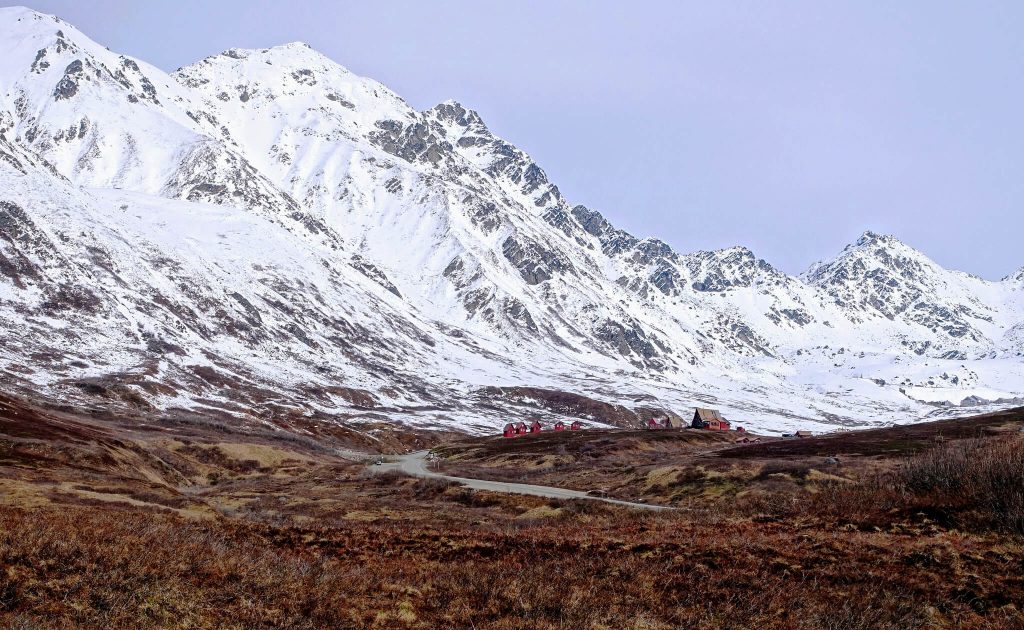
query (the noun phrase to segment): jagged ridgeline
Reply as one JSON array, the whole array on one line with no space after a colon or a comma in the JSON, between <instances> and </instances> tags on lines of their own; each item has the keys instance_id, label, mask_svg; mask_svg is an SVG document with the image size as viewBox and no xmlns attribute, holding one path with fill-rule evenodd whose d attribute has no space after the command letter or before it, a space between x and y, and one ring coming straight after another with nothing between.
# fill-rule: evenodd
<instances>
[{"instance_id":1,"label":"jagged ridgeline","mask_svg":"<svg viewBox=\"0 0 1024 630\"><path fill-rule=\"evenodd\" d=\"M230 50L169 74L97 44L65 22L23 8L0 9L0 369L8 389L152 413L216 414L244 421L345 423L374 430L387 423L488 432L508 419L534 413L631 424L653 414L714 405L738 422L769 430L892 422L1004 404L1024 393L1024 270L995 283L943 268L895 238L870 233L800 277L787 276L743 247L681 255L660 239L635 237L615 227L597 211L567 201L530 156L492 133L477 113L452 100L420 112L382 84L355 75L302 43L257 50Z\"/></svg>"}]
</instances>

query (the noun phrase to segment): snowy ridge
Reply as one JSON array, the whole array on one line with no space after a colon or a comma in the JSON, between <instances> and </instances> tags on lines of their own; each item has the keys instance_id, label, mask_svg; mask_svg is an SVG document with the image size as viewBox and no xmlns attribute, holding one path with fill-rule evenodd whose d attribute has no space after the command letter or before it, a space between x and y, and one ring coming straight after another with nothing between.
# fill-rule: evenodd
<instances>
[{"instance_id":1,"label":"snowy ridge","mask_svg":"<svg viewBox=\"0 0 1024 630\"><path fill-rule=\"evenodd\" d=\"M351 422L392 422L482 431L523 410L522 402L494 396L495 387L529 386L572 392L628 407L679 410L698 403L720 407L736 421L766 430L898 422L1010 403L1024 395L1024 269L997 283L943 268L896 238L867 232L833 259L816 264L800 277L789 277L744 247L681 255L657 238L640 239L614 227L599 212L568 202L533 158L490 131L479 114L451 100L420 113L380 83L356 75L301 43L254 50L231 49L170 74L107 50L59 19L14 7L0 10L0 285L1 371L22 388L110 400L151 409L213 409L266 421L285 412Z\"/></svg>"}]
</instances>

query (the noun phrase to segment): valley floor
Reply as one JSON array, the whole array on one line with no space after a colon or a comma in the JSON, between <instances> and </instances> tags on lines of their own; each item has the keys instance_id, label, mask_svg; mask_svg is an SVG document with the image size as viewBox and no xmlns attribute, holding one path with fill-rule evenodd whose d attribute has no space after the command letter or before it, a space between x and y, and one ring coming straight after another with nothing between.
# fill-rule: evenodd
<instances>
[{"instance_id":1,"label":"valley floor","mask_svg":"<svg viewBox=\"0 0 1024 630\"><path fill-rule=\"evenodd\" d=\"M345 435L315 441L219 426L163 422L144 431L108 419L2 398L0 414L0 625L6 627L275 627L676 628L1024 628L1024 508L1020 474L1024 413L1014 412L904 432L734 446L726 437L687 432L587 432L532 441L449 440L433 449L446 457L441 469L492 470L492 475L519 476L697 509L651 513L592 501L573 501L471 490L437 479L416 479L354 458ZM952 471L969 470L1007 490L935 477L936 461ZM390 451L402 452L413 446L395 438ZM584 469L594 472L591 488L585 487ZM839 460L839 467L825 468L826 455Z\"/></svg>"}]
</instances>

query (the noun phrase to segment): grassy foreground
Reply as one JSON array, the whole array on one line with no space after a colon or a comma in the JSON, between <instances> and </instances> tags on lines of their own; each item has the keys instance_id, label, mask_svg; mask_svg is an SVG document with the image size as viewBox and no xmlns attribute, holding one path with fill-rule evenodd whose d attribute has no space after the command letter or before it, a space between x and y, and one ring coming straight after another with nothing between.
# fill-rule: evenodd
<instances>
[{"instance_id":1,"label":"grassy foreground","mask_svg":"<svg viewBox=\"0 0 1024 630\"><path fill-rule=\"evenodd\" d=\"M817 473L819 453L729 453L635 443L622 449L654 449L681 473L641 490L652 500L683 494L692 509L663 513L637 512L604 504L485 493L394 474L375 475L363 463L340 460L302 444L270 442L240 435L138 435L72 440L7 429L0 446L0 627L385 628L1024 628L1024 437L1004 421L995 432L968 431L956 440L924 441L925 446L888 454L842 455L854 472ZM717 474L736 469L728 493L708 492L708 479L684 474L689 465ZM576 475L569 464L546 475Z\"/></svg>"}]
</instances>

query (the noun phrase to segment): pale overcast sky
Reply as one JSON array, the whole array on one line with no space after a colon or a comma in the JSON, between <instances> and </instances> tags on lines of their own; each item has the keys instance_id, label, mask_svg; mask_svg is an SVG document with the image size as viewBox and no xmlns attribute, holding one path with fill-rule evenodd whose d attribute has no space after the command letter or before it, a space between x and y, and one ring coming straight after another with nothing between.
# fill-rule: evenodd
<instances>
[{"instance_id":1,"label":"pale overcast sky","mask_svg":"<svg viewBox=\"0 0 1024 630\"><path fill-rule=\"evenodd\" d=\"M894 234L944 265L997 279L1024 265L1020 242L1024 227L1024 2L864 1L632 2L324 1L194 1L39 0L30 7L62 17L102 44L170 70L231 47L262 47L302 40L357 73L380 80L421 109L451 97L479 111L492 130L530 153L571 202L590 205L638 236L658 236L682 252L742 244L788 273L799 273L817 259L832 256L866 229Z\"/></svg>"}]
</instances>

